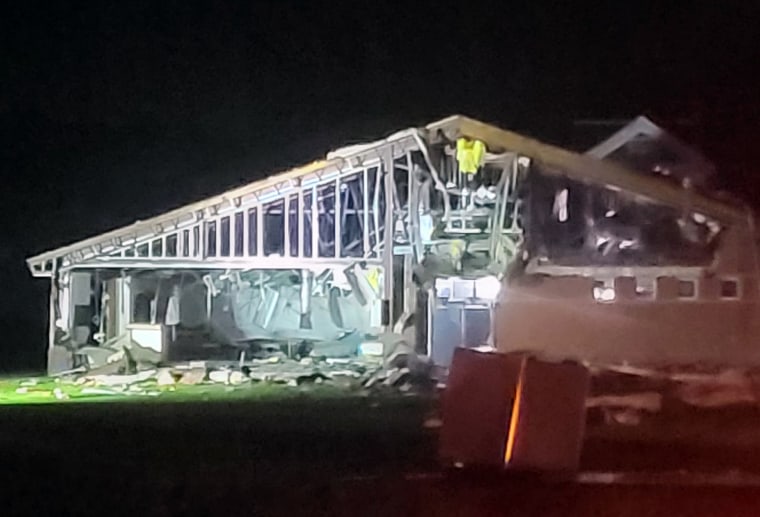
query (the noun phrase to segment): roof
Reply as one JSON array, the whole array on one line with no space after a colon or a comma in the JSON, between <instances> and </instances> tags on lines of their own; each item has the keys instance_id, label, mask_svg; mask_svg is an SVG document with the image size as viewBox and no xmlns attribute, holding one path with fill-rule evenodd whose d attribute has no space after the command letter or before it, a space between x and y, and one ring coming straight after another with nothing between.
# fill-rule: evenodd
<instances>
[{"instance_id":1,"label":"roof","mask_svg":"<svg viewBox=\"0 0 760 517\"><path fill-rule=\"evenodd\" d=\"M644 116L639 116L607 138L590 149L586 154L601 159L611 160L629 168L646 173L658 173L671 176L681 181L688 177L694 185L704 185L715 173L715 167L703 155Z\"/></svg>"},{"instance_id":2,"label":"roof","mask_svg":"<svg viewBox=\"0 0 760 517\"><path fill-rule=\"evenodd\" d=\"M43 264L82 250L113 247L137 236L156 233L163 228L175 227L190 220L196 221L199 213L208 210L218 210L221 206L237 205L244 198L253 196L257 199L269 193L278 192L284 185L305 184L315 181L331 171L339 171L347 162L381 158L381 154L400 152L417 147L418 138L425 135L433 142L440 133L451 139L466 137L484 141L490 150L516 152L548 166L550 173L561 174L577 180L605 185L612 189L632 191L644 198L679 207L687 200L684 189L666 184L654 177L647 177L616 164L566 150L460 115L455 115L430 124L421 129L412 128L398 132L378 141L342 148L327 154L326 158L276 174L203 200L183 206L147 220L141 221L31 257L26 261L33 272ZM692 209L722 220L746 220L746 212L728 204L691 193L689 200Z\"/></svg>"}]
</instances>

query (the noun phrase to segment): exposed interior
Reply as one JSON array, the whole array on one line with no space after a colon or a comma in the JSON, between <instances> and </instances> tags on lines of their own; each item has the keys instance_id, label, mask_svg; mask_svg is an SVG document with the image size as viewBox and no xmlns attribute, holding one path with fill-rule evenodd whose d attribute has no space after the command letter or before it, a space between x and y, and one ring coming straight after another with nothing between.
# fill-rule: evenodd
<instances>
[{"instance_id":1,"label":"exposed interior","mask_svg":"<svg viewBox=\"0 0 760 517\"><path fill-rule=\"evenodd\" d=\"M697 297L694 280L714 271L728 229L752 221L727 221L702 209L701 198L688 187L670 187L668 202L602 181L580 177L577 169L528 151L443 132L409 130L375 143L335 151L326 161L280 175L136 226L29 260L34 273L53 279L51 344L75 365L81 347L111 347L122 340L151 342L157 361L217 360L240 361L275 351L293 356L344 357L362 355L391 335L445 366L455 346L494 344L493 308L517 280L579 276L590 280L587 296L594 304L615 301L615 280L622 272L637 279L637 291L654 293L659 277L676 277L680 289ZM668 167L682 171L687 166L674 163L680 151L668 154ZM625 140L608 149L617 155L632 144ZM647 159L656 161L662 150L662 139ZM651 177L651 166L630 174ZM594 157L581 162L596 167Z\"/></svg>"}]
</instances>

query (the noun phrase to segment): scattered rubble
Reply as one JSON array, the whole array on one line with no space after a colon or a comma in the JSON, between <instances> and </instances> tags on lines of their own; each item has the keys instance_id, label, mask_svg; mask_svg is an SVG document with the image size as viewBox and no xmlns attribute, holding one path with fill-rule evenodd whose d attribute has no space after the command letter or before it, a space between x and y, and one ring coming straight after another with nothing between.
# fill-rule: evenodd
<instances>
[{"instance_id":1,"label":"scattered rubble","mask_svg":"<svg viewBox=\"0 0 760 517\"><path fill-rule=\"evenodd\" d=\"M760 373L747 369L709 367L705 365L671 366L660 368L644 368L625 365L607 366L597 366L593 368L592 391L586 403L592 414L600 415L607 424L613 423L635 426L659 413L666 413L688 408L695 410L707 410L734 407L760 407Z\"/></svg>"},{"instance_id":2,"label":"scattered rubble","mask_svg":"<svg viewBox=\"0 0 760 517\"><path fill-rule=\"evenodd\" d=\"M135 361L128 349L124 348L123 353L116 356L110 352L100 354L98 362L103 363L93 367L82 366L50 379L27 379L17 384L15 393L22 396L31 395L47 400L66 400L83 396L157 396L163 392L178 390L180 386L221 385L229 392L246 383L261 384L265 383L307 389L311 386L326 385L349 391L380 392L411 394L427 393L437 385L430 377L432 369L428 360L416 354L401 342L384 361L382 357L357 355L350 357L328 358L313 356L290 358L279 352L247 359L243 355L237 361L193 361L159 366ZM108 358L115 358L111 363Z\"/></svg>"},{"instance_id":3,"label":"scattered rubble","mask_svg":"<svg viewBox=\"0 0 760 517\"><path fill-rule=\"evenodd\" d=\"M191 368L184 373L181 377L179 383L185 385L194 385L202 383L206 377L206 368Z\"/></svg>"},{"instance_id":4,"label":"scattered rubble","mask_svg":"<svg viewBox=\"0 0 760 517\"><path fill-rule=\"evenodd\" d=\"M163 368L158 371L156 378L157 386L173 386L176 382L174 375L172 373L170 368Z\"/></svg>"}]
</instances>

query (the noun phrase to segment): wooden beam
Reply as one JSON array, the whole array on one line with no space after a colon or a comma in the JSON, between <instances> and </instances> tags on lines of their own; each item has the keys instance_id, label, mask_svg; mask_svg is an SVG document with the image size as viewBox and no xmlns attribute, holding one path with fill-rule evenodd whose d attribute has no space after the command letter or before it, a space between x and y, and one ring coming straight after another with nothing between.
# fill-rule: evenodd
<instances>
[{"instance_id":1,"label":"wooden beam","mask_svg":"<svg viewBox=\"0 0 760 517\"><path fill-rule=\"evenodd\" d=\"M483 141L492 152L507 151L515 152L531 158L548 167L547 173L563 175L576 180L603 185L616 190L626 191L654 201L679 208L688 201L694 211L725 221L734 222L747 221L749 213L737 207L666 183L655 178L645 176L610 162L599 160L541 142L515 133L462 116L456 115L428 125L426 129L432 134L440 131L450 139L465 137Z\"/></svg>"}]
</instances>

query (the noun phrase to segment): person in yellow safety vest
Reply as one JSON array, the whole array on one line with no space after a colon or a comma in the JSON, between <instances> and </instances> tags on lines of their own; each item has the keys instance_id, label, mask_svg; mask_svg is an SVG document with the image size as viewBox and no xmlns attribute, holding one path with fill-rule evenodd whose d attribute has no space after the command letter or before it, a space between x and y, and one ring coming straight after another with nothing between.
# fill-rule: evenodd
<instances>
[{"instance_id":1,"label":"person in yellow safety vest","mask_svg":"<svg viewBox=\"0 0 760 517\"><path fill-rule=\"evenodd\" d=\"M456 146L456 158L459 165L459 169L462 174L473 175L477 173L484 159L486 151L486 146L482 141L476 140L469 140L465 138L458 138Z\"/></svg>"},{"instance_id":2,"label":"person in yellow safety vest","mask_svg":"<svg viewBox=\"0 0 760 517\"><path fill-rule=\"evenodd\" d=\"M465 138L458 138L457 143L456 157L459 167L460 173L464 175L462 189L462 207L472 208L474 201L473 195L477 188L477 174L482 164L486 151L486 146L482 141L476 140L469 140Z\"/></svg>"}]
</instances>

